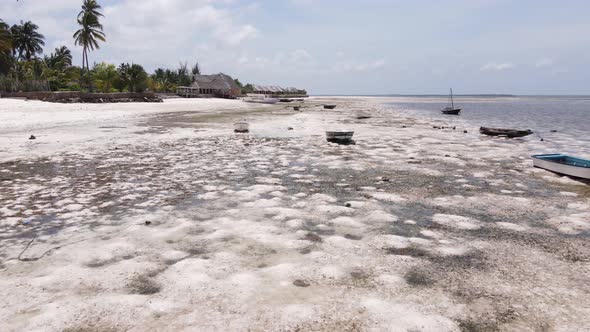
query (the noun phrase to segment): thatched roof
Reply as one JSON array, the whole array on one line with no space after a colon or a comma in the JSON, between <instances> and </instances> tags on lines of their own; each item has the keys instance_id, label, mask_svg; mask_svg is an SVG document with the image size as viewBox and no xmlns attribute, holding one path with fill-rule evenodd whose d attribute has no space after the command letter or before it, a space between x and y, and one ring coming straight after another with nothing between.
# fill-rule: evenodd
<instances>
[{"instance_id":1,"label":"thatched roof","mask_svg":"<svg viewBox=\"0 0 590 332\"><path fill-rule=\"evenodd\" d=\"M280 92L287 93L296 93L300 91L302 91L302 89L298 89L293 87L289 87L285 88L278 86L269 86L255 85L254 83L253 88L255 92L275 92L282 93Z\"/></svg>"},{"instance_id":2,"label":"thatched roof","mask_svg":"<svg viewBox=\"0 0 590 332\"><path fill-rule=\"evenodd\" d=\"M235 90L235 89L239 90L240 88L235 82L233 78L228 75L221 73L217 74L211 75L194 75L194 82L190 86L191 88L210 89L226 91Z\"/></svg>"}]
</instances>

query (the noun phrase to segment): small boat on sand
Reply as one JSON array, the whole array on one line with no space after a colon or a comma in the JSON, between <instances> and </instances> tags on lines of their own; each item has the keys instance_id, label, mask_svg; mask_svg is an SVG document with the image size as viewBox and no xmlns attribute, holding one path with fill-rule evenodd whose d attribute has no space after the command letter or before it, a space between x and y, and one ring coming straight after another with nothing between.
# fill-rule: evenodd
<instances>
[{"instance_id":1,"label":"small boat on sand","mask_svg":"<svg viewBox=\"0 0 590 332\"><path fill-rule=\"evenodd\" d=\"M349 144L353 142L352 139L354 132L355 131L326 131L326 137L328 142L336 143L341 144Z\"/></svg>"},{"instance_id":2,"label":"small boat on sand","mask_svg":"<svg viewBox=\"0 0 590 332\"><path fill-rule=\"evenodd\" d=\"M249 124L245 122L238 122L234 123L234 132L239 133L245 133L249 132Z\"/></svg>"},{"instance_id":3,"label":"small boat on sand","mask_svg":"<svg viewBox=\"0 0 590 332\"><path fill-rule=\"evenodd\" d=\"M562 154L545 154L543 155L533 155L533 165L536 167L545 169L557 173L578 178L590 180L590 160L570 156Z\"/></svg>"},{"instance_id":4,"label":"small boat on sand","mask_svg":"<svg viewBox=\"0 0 590 332\"><path fill-rule=\"evenodd\" d=\"M337 105L329 105L325 104L324 106L323 104L324 109L335 109Z\"/></svg>"},{"instance_id":5,"label":"small boat on sand","mask_svg":"<svg viewBox=\"0 0 590 332\"><path fill-rule=\"evenodd\" d=\"M252 94L245 98L241 99L246 102L254 103L271 104L275 104L279 102L279 99L275 98L268 97L265 95L256 95Z\"/></svg>"},{"instance_id":6,"label":"small boat on sand","mask_svg":"<svg viewBox=\"0 0 590 332\"><path fill-rule=\"evenodd\" d=\"M530 129L524 130L515 129L507 128L498 128L484 127L480 127L480 133L485 135L492 136L504 136L512 138L528 136L534 133Z\"/></svg>"},{"instance_id":7,"label":"small boat on sand","mask_svg":"<svg viewBox=\"0 0 590 332\"><path fill-rule=\"evenodd\" d=\"M459 115L461 111L461 108L458 108L454 107L453 94L452 89L450 89L450 94L449 99L450 107L449 104L445 108L441 110L441 113L449 115Z\"/></svg>"},{"instance_id":8,"label":"small boat on sand","mask_svg":"<svg viewBox=\"0 0 590 332\"><path fill-rule=\"evenodd\" d=\"M279 101L281 102L290 103L288 102L293 102L293 99L285 98L280 98Z\"/></svg>"}]
</instances>

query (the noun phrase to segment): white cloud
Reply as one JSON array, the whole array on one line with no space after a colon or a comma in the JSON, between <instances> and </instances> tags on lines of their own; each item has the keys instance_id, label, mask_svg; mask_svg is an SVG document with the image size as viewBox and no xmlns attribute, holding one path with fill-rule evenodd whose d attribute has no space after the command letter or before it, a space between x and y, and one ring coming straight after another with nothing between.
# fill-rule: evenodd
<instances>
[{"instance_id":1,"label":"white cloud","mask_svg":"<svg viewBox=\"0 0 590 332\"><path fill-rule=\"evenodd\" d=\"M501 71L513 68L515 67L515 65L511 63L503 63L489 62L485 64L479 69L482 71Z\"/></svg>"},{"instance_id":2,"label":"white cloud","mask_svg":"<svg viewBox=\"0 0 590 332\"><path fill-rule=\"evenodd\" d=\"M538 60L537 60L535 64L536 67L543 67L552 66L554 63L552 59L547 58L543 58Z\"/></svg>"}]
</instances>

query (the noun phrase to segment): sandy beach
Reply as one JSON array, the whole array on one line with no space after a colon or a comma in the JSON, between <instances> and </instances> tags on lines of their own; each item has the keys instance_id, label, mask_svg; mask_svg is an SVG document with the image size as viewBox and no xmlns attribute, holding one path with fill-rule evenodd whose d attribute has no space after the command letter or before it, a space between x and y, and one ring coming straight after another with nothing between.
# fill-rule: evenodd
<instances>
[{"instance_id":1,"label":"sandy beach","mask_svg":"<svg viewBox=\"0 0 590 332\"><path fill-rule=\"evenodd\" d=\"M530 154L547 151L549 146L535 137L513 139L481 137L474 126L434 129L445 124L389 110L381 106L388 98L350 97L314 97L305 100L301 113L292 110L293 103L268 106L221 99L167 99L164 103L92 104L58 104L0 98L0 330L5 331L392 331L580 331L590 329L590 185L532 167ZM326 143L324 131L331 129L354 129L355 146ZM233 122L250 122L249 134L234 134ZM371 114L371 119L356 119L358 110ZM322 110L323 103L338 104L335 110Z\"/></svg>"}]
</instances>

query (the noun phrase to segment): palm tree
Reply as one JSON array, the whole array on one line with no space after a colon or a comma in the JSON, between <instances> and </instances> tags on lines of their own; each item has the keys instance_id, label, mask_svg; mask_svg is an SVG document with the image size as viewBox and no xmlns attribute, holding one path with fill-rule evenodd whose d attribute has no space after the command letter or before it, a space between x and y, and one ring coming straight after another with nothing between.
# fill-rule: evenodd
<instances>
[{"instance_id":1,"label":"palm tree","mask_svg":"<svg viewBox=\"0 0 590 332\"><path fill-rule=\"evenodd\" d=\"M82 9L78 15L77 21L81 28L77 30L73 36L75 40L75 44L83 47L82 69L89 70L88 50L92 50L99 49L98 41L106 41L105 35L103 31L103 27L98 18L104 16L100 12L101 6L94 0L83 0Z\"/></svg>"},{"instance_id":2,"label":"palm tree","mask_svg":"<svg viewBox=\"0 0 590 332\"><path fill-rule=\"evenodd\" d=\"M29 61L36 57L36 54L41 54L43 50L42 46L46 45L45 44L43 35L37 32L38 26L30 21L23 23L22 20L20 25L15 25L11 26L12 42L13 51L17 54L16 59L22 59Z\"/></svg>"},{"instance_id":3,"label":"palm tree","mask_svg":"<svg viewBox=\"0 0 590 332\"><path fill-rule=\"evenodd\" d=\"M11 50L12 50L12 40L10 30L8 24L6 24L1 18L0 21L0 54L2 54L6 53Z\"/></svg>"}]
</instances>

